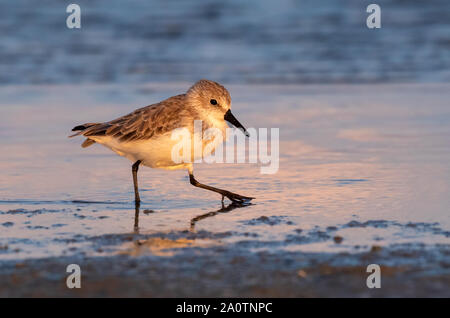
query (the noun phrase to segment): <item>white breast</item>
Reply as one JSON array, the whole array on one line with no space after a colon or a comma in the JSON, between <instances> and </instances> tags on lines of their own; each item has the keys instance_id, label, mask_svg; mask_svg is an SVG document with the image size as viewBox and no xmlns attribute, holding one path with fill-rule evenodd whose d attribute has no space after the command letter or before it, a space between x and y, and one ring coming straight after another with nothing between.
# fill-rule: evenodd
<instances>
[{"instance_id":1,"label":"white breast","mask_svg":"<svg viewBox=\"0 0 450 318\"><path fill-rule=\"evenodd\" d=\"M180 143L180 140L172 140L172 132L146 140L141 140L126 142L121 142L117 139L109 136L95 136L89 137L99 143L109 148L118 154L127 158L131 161L134 162L141 160L143 165L154 168L175 169L179 169L186 168L189 162L180 163L173 160L172 155L172 151L176 145ZM210 151L214 150L218 144L222 143L223 139L216 138L211 140L206 140L202 138L196 140L198 141L202 140L201 144L203 148L198 151L194 151L194 133L190 133L191 148L186 150L191 152L190 161L193 162L204 157L203 156L206 145ZM225 129L221 129L224 138ZM205 125L204 128L208 128L209 125Z\"/></svg>"}]
</instances>

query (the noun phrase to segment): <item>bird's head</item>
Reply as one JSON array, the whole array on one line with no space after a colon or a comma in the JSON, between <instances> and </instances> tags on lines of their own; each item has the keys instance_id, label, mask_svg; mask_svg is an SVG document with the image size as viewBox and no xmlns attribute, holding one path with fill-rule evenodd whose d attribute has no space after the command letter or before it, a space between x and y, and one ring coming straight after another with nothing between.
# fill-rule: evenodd
<instances>
[{"instance_id":1,"label":"bird's head","mask_svg":"<svg viewBox=\"0 0 450 318\"><path fill-rule=\"evenodd\" d=\"M225 120L243 131L248 138L248 133L244 127L234 116L231 112L231 98L227 89L218 83L213 81L202 79L197 82L187 91L186 95L188 102L200 112L219 119Z\"/></svg>"}]
</instances>

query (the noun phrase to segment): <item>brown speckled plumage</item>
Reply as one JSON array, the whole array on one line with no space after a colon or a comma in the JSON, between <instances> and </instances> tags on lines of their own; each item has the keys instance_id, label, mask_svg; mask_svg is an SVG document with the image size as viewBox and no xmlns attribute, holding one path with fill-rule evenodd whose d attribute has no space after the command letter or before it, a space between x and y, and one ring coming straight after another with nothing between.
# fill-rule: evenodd
<instances>
[{"instance_id":1,"label":"brown speckled plumage","mask_svg":"<svg viewBox=\"0 0 450 318\"><path fill-rule=\"evenodd\" d=\"M121 142L148 139L163 134L183 125L182 121L186 114L195 110L183 107L187 95L184 94L171 97L161 102L138 109L126 115L108 122L92 125L74 135L82 134L87 137L92 136L110 136L116 138ZM192 114L187 117L191 118Z\"/></svg>"},{"instance_id":2,"label":"brown speckled plumage","mask_svg":"<svg viewBox=\"0 0 450 318\"><path fill-rule=\"evenodd\" d=\"M231 103L231 98L226 88L215 82L204 80L200 80L188 90L186 94L176 95L158 103L147 106L136 110L131 113L108 122L100 123L89 123L78 126L73 129L79 131L69 137L81 135L88 137L82 146L87 147L95 143L89 136L108 136L116 138L121 142L149 139L169 132L178 127L193 127L192 118L196 118L198 114L194 107L185 107L189 104L196 105L208 104L212 91L218 96L222 96L227 106Z\"/></svg>"}]
</instances>

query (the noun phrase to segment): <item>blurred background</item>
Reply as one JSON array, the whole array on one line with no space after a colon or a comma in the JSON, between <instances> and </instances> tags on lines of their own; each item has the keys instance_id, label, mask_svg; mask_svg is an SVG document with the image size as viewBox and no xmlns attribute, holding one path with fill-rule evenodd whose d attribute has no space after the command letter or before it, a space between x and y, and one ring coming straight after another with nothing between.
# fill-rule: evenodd
<instances>
[{"instance_id":1,"label":"blurred background","mask_svg":"<svg viewBox=\"0 0 450 318\"><path fill-rule=\"evenodd\" d=\"M450 82L450 0L376 0L381 7L382 29L367 29L366 24L366 6L375 1L353 0L338 1L334 0L233 0L229 1L197 0L170 1L164 0L142 1L97 0L45 1L10 0L0 2L0 84L119 83L193 81L205 77L226 83L342 83L415 82ZM81 6L81 29L67 29L66 24L66 8L71 2Z\"/></svg>"}]
</instances>

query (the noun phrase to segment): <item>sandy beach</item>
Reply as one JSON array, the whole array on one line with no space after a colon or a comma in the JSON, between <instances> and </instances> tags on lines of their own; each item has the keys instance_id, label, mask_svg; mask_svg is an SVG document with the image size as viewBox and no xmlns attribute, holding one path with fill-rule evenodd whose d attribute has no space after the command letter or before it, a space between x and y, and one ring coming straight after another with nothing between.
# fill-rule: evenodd
<instances>
[{"instance_id":1,"label":"sandy beach","mask_svg":"<svg viewBox=\"0 0 450 318\"><path fill-rule=\"evenodd\" d=\"M140 176L142 205L136 221L129 162L98 145L85 149L80 148L81 140L67 138L71 128L80 122L108 120L185 90L190 83L177 83L116 85L13 85L0 87L0 171L0 296L192 296L278 297L347 296L367 297L376 296L449 296L450 251L449 182L450 137L449 84L325 85L227 85L233 97L233 113L248 127L278 127L280 131L280 168L275 175L261 175L259 164L198 164L197 179L214 186L221 186L257 197L249 206L239 207L220 204L220 197L192 187L184 170L173 172L143 168ZM65 284L67 264L79 264L82 270L82 289L69 290ZM369 289L366 285L368 264L379 264L382 269L382 289Z\"/></svg>"}]
</instances>

